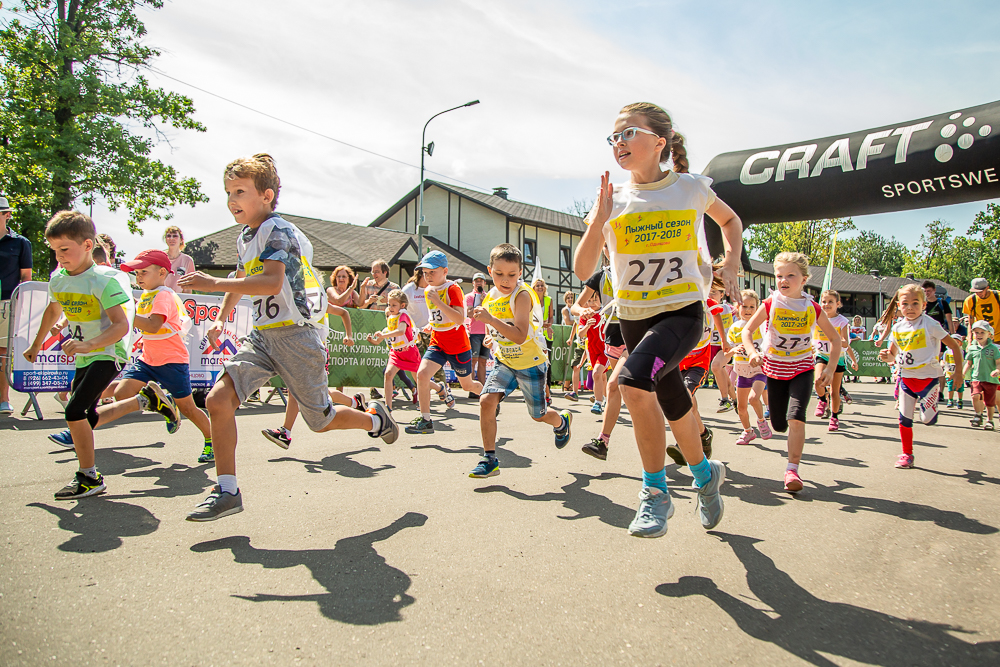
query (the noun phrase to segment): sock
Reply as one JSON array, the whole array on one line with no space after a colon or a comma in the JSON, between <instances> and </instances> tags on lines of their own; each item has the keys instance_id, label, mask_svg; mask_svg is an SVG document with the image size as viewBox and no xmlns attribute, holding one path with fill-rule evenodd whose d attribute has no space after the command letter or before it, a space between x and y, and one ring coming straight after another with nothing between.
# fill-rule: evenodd
<instances>
[{"instance_id":1,"label":"sock","mask_svg":"<svg viewBox=\"0 0 1000 667\"><path fill-rule=\"evenodd\" d=\"M565 432L565 431L569 424L569 422L564 415L560 415L561 421L560 426L554 429L555 432Z\"/></svg>"},{"instance_id":2,"label":"sock","mask_svg":"<svg viewBox=\"0 0 1000 667\"><path fill-rule=\"evenodd\" d=\"M218 484L223 492L235 495L238 491L237 479L235 475L218 475Z\"/></svg>"},{"instance_id":3,"label":"sock","mask_svg":"<svg viewBox=\"0 0 1000 667\"><path fill-rule=\"evenodd\" d=\"M610 435L602 432L599 437L599 438L606 446L609 445L610 441Z\"/></svg>"},{"instance_id":4,"label":"sock","mask_svg":"<svg viewBox=\"0 0 1000 667\"><path fill-rule=\"evenodd\" d=\"M839 416L840 412L831 412L831 416L839 419Z\"/></svg>"},{"instance_id":5,"label":"sock","mask_svg":"<svg viewBox=\"0 0 1000 667\"><path fill-rule=\"evenodd\" d=\"M380 417L376 414L372 414L368 413L371 418L372 422L372 428L368 432L373 435L377 435L380 431L382 426L382 421Z\"/></svg>"},{"instance_id":6,"label":"sock","mask_svg":"<svg viewBox=\"0 0 1000 667\"><path fill-rule=\"evenodd\" d=\"M140 411L144 411L148 410L149 402L148 398L144 394L140 393L136 395L139 405Z\"/></svg>"},{"instance_id":7,"label":"sock","mask_svg":"<svg viewBox=\"0 0 1000 667\"><path fill-rule=\"evenodd\" d=\"M83 473L92 479L97 479L98 475L97 470L95 466L87 468L80 468L79 471Z\"/></svg>"},{"instance_id":8,"label":"sock","mask_svg":"<svg viewBox=\"0 0 1000 667\"><path fill-rule=\"evenodd\" d=\"M644 470L643 473L643 482L644 486L657 489L667 494L667 484L666 482L665 467L658 472L654 473L650 473Z\"/></svg>"},{"instance_id":9,"label":"sock","mask_svg":"<svg viewBox=\"0 0 1000 667\"><path fill-rule=\"evenodd\" d=\"M206 447L207 446L211 447L212 445L212 441L211 437L208 437L204 439L204 443Z\"/></svg>"},{"instance_id":10,"label":"sock","mask_svg":"<svg viewBox=\"0 0 1000 667\"><path fill-rule=\"evenodd\" d=\"M484 450L484 456L490 459L497 459L495 450L487 451Z\"/></svg>"},{"instance_id":11,"label":"sock","mask_svg":"<svg viewBox=\"0 0 1000 667\"><path fill-rule=\"evenodd\" d=\"M708 484L711 480L711 468L707 458L703 458L701 462L695 465L689 465L689 469L694 477L696 485L700 488Z\"/></svg>"},{"instance_id":12,"label":"sock","mask_svg":"<svg viewBox=\"0 0 1000 667\"><path fill-rule=\"evenodd\" d=\"M431 416L430 413L421 413L421 415L422 419L426 421L430 421Z\"/></svg>"},{"instance_id":13,"label":"sock","mask_svg":"<svg viewBox=\"0 0 1000 667\"><path fill-rule=\"evenodd\" d=\"M351 399L351 407L354 409L362 409L360 403L357 398L357 397L352 396Z\"/></svg>"},{"instance_id":14,"label":"sock","mask_svg":"<svg viewBox=\"0 0 1000 667\"><path fill-rule=\"evenodd\" d=\"M793 463L788 463L786 469L786 471L793 471L797 473L798 472L799 464Z\"/></svg>"},{"instance_id":15,"label":"sock","mask_svg":"<svg viewBox=\"0 0 1000 667\"><path fill-rule=\"evenodd\" d=\"M903 453L912 456L913 454L913 428L900 425L899 428L901 439Z\"/></svg>"}]
</instances>

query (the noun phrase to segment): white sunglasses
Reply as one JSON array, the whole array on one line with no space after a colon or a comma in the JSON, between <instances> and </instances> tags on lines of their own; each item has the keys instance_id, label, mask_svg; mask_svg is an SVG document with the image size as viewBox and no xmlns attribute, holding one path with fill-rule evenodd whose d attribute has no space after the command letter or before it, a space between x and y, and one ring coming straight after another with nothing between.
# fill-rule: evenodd
<instances>
[{"instance_id":1,"label":"white sunglasses","mask_svg":"<svg viewBox=\"0 0 1000 667\"><path fill-rule=\"evenodd\" d=\"M656 137L660 137L655 132L637 127L633 126L625 129L622 132L614 133L607 138L609 145L614 146L620 141L630 141L635 137L637 133L644 133Z\"/></svg>"}]
</instances>

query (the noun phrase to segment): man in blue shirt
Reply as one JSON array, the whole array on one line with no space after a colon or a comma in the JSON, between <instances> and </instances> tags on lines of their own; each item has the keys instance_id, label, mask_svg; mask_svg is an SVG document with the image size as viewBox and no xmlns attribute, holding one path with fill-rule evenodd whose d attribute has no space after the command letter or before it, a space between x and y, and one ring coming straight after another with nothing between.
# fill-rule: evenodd
<instances>
[{"instance_id":1,"label":"man in blue shirt","mask_svg":"<svg viewBox=\"0 0 1000 667\"><path fill-rule=\"evenodd\" d=\"M7 198L0 196L0 415L10 415L13 411L9 401L9 389L5 365L6 361L9 323L13 319L10 310L10 300L12 292L19 283L32 280L32 251L30 241L14 232L7 226L13 215Z\"/></svg>"}]
</instances>

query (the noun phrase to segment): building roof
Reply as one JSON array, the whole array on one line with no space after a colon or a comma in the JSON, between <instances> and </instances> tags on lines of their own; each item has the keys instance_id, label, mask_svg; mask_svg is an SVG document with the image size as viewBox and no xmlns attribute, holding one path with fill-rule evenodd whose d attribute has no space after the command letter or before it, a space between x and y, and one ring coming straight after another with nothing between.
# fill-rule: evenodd
<instances>
[{"instance_id":1,"label":"building roof","mask_svg":"<svg viewBox=\"0 0 1000 667\"><path fill-rule=\"evenodd\" d=\"M281 213L282 217L298 227L314 246L313 264L317 269L328 271L344 264L356 270L367 271L375 260L383 259L390 264L415 264L417 260L417 242L415 234ZM242 227L234 225L225 229L187 242L185 252L191 255L197 267L209 270L235 270L237 239ZM445 253L449 260L449 275L470 280L476 272L486 272L486 267L476 260L429 235L424 241Z\"/></svg>"},{"instance_id":2,"label":"building roof","mask_svg":"<svg viewBox=\"0 0 1000 667\"><path fill-rule=\"evenodd\" d=\"M843 293L864 294L876 294L880 291L887 296L893 294L904 284L923 282L915 278L886 276L879 280L870 275L853 274L834 267L831 283L831 288ZM807 286L818 290L822 288L826 272L826 266L811 266ZM962 301L968 296L969 292L938 280L934 280L937 286L944 289L952 300ZM750 259L749 263L753 272L768 275L774 275L773 264Z\"/></svg>"},{"instance_id":3,"label":"building roof","mask_svg":"<svg viewBox=\"0 0 1000 667\"><path fill-rule=\"evenodd\" d=\"M512 200L492 194L431 180L425 180L425 189L434 186L466 199L473 201L510 219L559 230L582 234L586 228L583 218L563 212ZM379 227L408 203L419 195L419 184L369 225L373 227Z\"/></svg>"}]
</instances>

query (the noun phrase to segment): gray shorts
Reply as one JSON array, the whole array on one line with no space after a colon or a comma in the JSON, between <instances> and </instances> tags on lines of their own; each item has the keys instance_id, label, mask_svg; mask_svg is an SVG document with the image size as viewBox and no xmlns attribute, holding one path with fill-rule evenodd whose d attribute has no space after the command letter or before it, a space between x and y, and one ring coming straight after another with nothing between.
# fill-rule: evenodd
<instances>
[{"instance_id":1,"label":"gray shorts","mask_svg":"<svg viewBox=\"0 0 1000 667\"><path fill-rule=\"evenodd\" d=\"M242 339L240 350L224 364L225 373L230 376L241 403L277 374L298 403L301 415L311 431L320 431L330 423L336 414L328 394L327 349L321 333L315 327L293 325L263 330L254 329L248 337Z\"/></svg>"}]
</instances>

